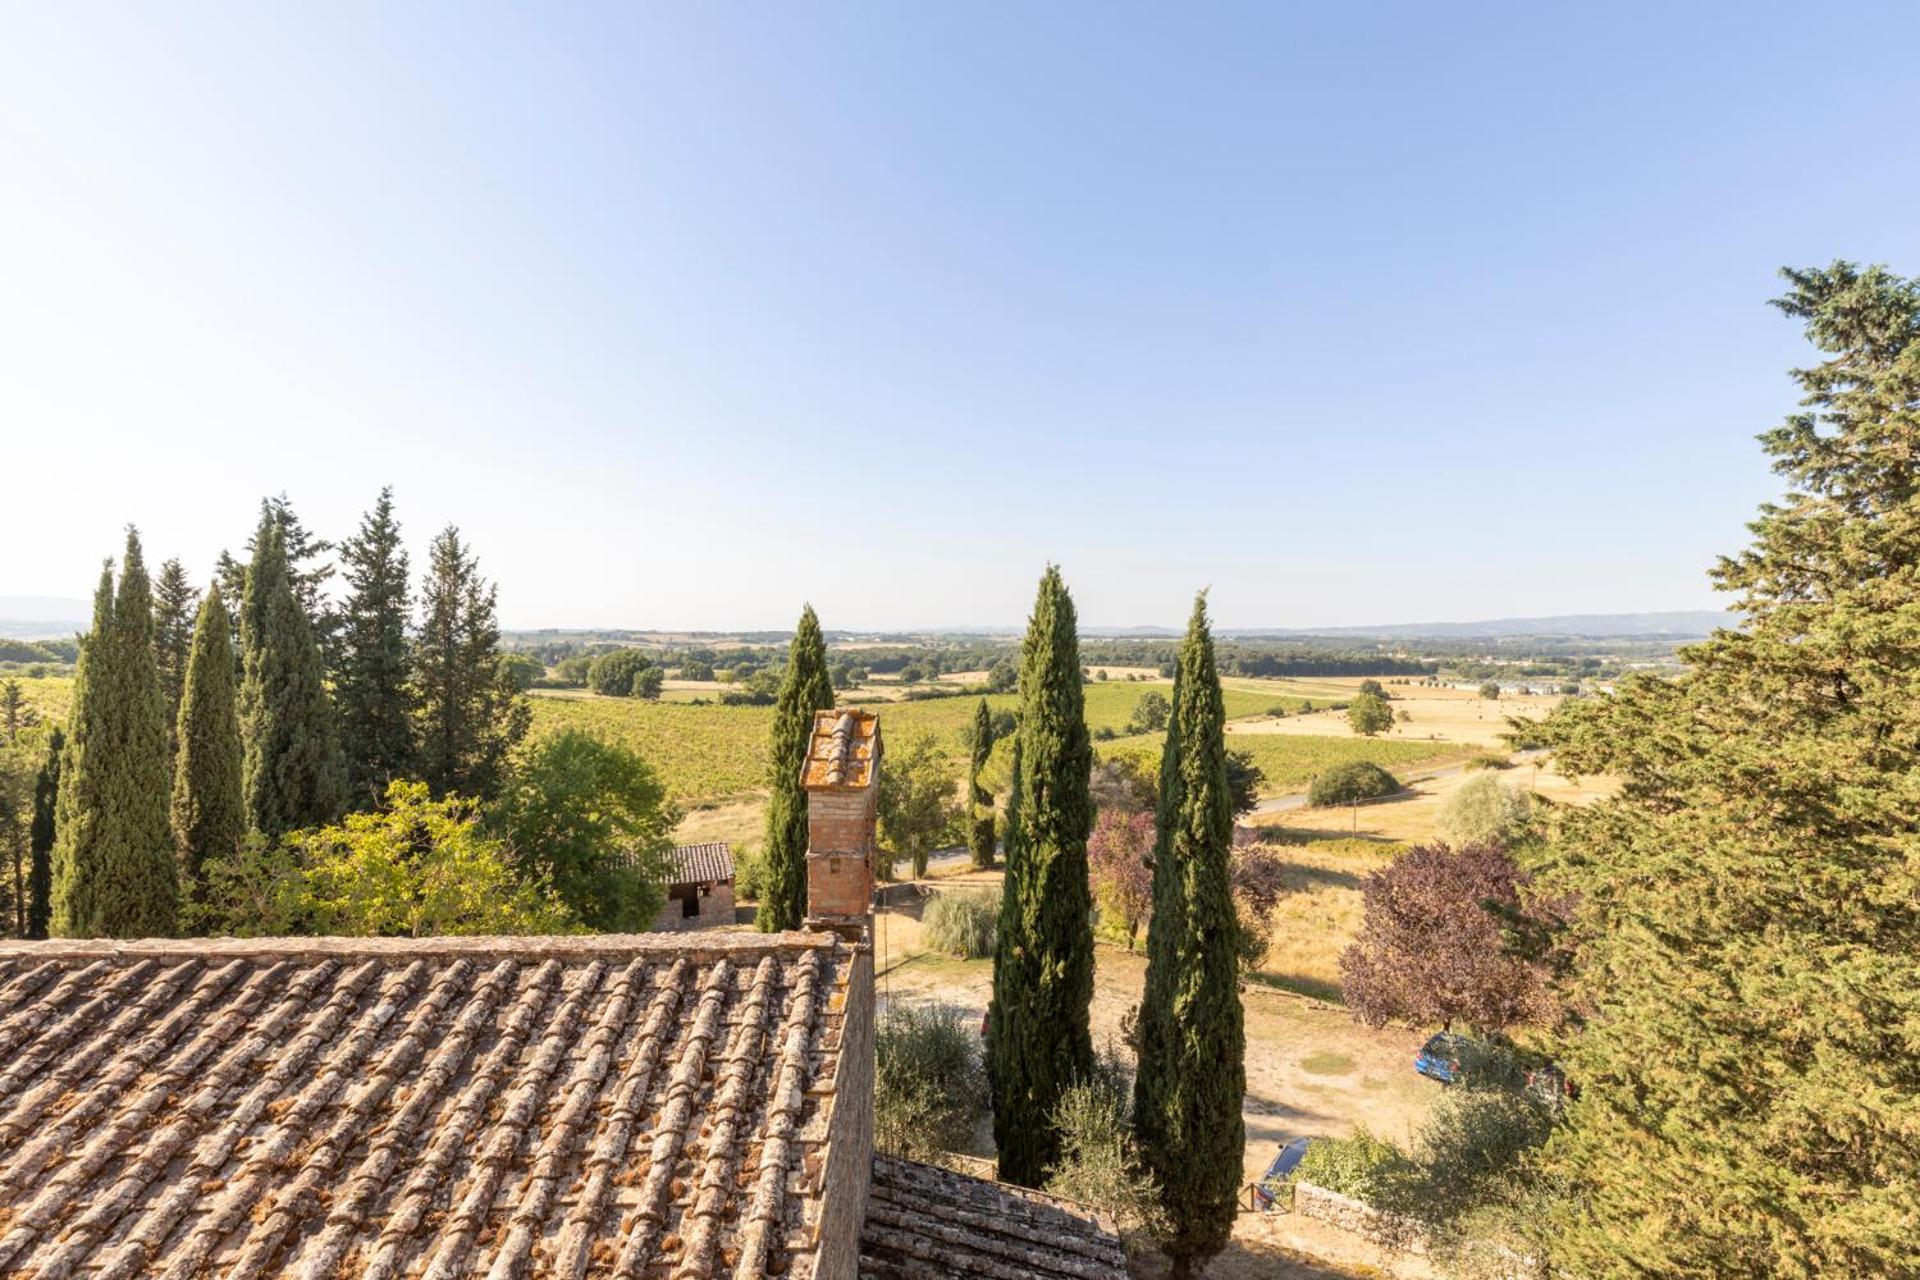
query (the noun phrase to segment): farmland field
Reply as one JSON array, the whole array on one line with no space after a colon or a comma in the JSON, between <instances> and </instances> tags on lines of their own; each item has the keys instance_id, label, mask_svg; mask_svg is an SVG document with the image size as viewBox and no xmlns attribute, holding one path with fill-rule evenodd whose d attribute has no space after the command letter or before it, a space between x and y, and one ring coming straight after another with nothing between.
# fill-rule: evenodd
<instances>
[{"instance_id":1,"label":"farmland field","mask_svg":"<svg viewBox=\"0 0 1920 1280\"><path fill-rule=\"evenodd\" d=\"M671 794L683 801L708 801L746 794L764 786L767 744L774 708L641 701L577 695L555 696L543 691L533 699L534 734L541 735L567 728L583 728L636 750L659 771ZM959 761L963 750L962 734L974 719L976 698L962 697L864 704L857 691L841 697L844 707L868 705L883 714L886 735L897 744L927 733L935 736ZM1086 685L1086 717L1091 730L1123 731L1140 697L1151 689L1170 697L1171 681L1107 681ZM1245 687L1255 682L1225 690L1229 717L1258 717L1277 704L1296 711L1304 700L1278 689ZM1314 756L1313 739L1276 739L1259 747L1276 762L1303 760ZM1101 748L1126 746L1157 751L1157 736L1115 739ZM988 695L988 704L997 711L1017 709L1016 694ZM1305 777L1297 764L1287 764L1287 778Z\"/></svg>"}]
</instances>

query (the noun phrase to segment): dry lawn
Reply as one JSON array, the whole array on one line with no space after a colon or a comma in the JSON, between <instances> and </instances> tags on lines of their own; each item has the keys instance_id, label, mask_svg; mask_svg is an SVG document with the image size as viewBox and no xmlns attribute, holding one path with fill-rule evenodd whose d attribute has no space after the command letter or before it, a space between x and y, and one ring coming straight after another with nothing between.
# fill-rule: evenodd
<instances>
[{"instance_id":1,"label":"dry lawn","mask_svg":"<svg viewBox=\"0 0 1920 1280\"><path fill-rule=\"evenodd\" d=\"M1544 718L1562 699L1557 695L1505 695L1497 700L1483 699L1476 691L1387 684L1397 724L1380 738L1384 740L1432 740L1457 742L1489 748L1501 748L1500 734L1508 731L1507 717ZM1290 734L1341 737L1353 736L1344 711L1325 710L1279 718L1236 721L1226 726L1229 734ZM1327 697L1348 701L1357 691L1360 679L1330 679L1308 682L1261 682L1268 685L1286 683L1288 692L1312 698ZM1397 721L1402 711L1411 717L1405 724Z\"/></svg>"}]
</instances>

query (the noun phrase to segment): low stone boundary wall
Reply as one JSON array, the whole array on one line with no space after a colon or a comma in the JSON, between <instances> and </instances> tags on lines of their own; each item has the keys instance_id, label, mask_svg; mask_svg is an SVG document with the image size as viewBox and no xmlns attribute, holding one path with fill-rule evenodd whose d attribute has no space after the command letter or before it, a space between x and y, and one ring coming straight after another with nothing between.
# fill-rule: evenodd
<instances>
[{"instance_id":1,"label":"low stone boundary wall","mask_svg":"<svg viewBox=\"0 0 1920 1280\"><path fill-rule=\"evenodd\" d=\"M1414 1220L1382 1211L1355 1199L1309 1182L1297 1180L1294 1184L1293 1208L1296 1213L1325 1222L1388 1247L1416 1256L1426 1256L1428 1252L1428 1234L1425 1225Z\"/></svg>"}]
</instances>

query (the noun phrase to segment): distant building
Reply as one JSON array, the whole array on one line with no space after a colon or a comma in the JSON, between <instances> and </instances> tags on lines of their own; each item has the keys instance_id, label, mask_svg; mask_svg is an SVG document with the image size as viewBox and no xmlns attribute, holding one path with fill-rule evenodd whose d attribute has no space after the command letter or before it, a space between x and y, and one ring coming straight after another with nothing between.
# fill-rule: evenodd
<instances>
[{"instance_id":1,"label":"distant building","mask_svg":"<svg viewBox=\"0 0 1920 1280\"><path fill-rule=\"evenodd\" d=\"M735 922L735 869L729 845L723 841L676 847L670 854L666 899L653 926L657 930L674 930L716 927L731 928Z\"/></svg>"}]
</instances>

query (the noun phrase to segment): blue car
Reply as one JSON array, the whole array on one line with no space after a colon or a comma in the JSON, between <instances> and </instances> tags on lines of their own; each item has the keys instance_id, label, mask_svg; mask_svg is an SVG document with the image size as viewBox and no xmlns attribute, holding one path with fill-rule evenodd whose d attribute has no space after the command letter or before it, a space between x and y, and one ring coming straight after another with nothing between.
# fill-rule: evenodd
<instances>
[{"instance_id":1,"label":"blue car","mask_svg":"<svg viewBox=\"0 0 1920 1280\"><path fill-rule=\"evenodd\" d=\"M1315 1139L1295 1138L1283 1145L1261 1178L1251 1189L1253 1206L1260 1211L1271 1211L1279 1200L1288 1195L1287 1181Z\"/></svg>"},{"instance_id":2,"label":"blue car","mask_svg":"<svg viewBox=\"0 0 1920 1280\"><path fill-rule=\"evenodd\" d=\"M1444 1031L1435 1034L1426 1042L1413 1061L1418 1073L1445 1084L1454 1083L1460 1073L1462 1048L1467 1044L1466 1037Z\"/></svg>"}]
</instances>

